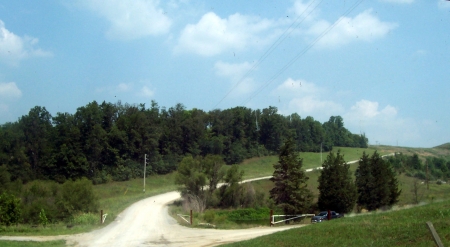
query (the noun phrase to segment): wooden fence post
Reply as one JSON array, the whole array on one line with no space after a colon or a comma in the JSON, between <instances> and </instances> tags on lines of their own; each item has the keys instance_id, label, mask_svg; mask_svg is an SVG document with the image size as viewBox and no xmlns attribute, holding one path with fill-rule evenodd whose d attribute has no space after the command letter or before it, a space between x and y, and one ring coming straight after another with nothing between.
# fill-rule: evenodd
<instances>
[{"instance_id":1,"label":"wooden fence post","mask_svg":"<svg viewBox=\"0 0 450 247\"><path fill-rule=\"evenodd\" d=\"M101 210L100 213L100 224L103 224L103 210Z\"/></svg>"},{"instance_id":2,"label":"wooden fence post","mask_svg":"<svg viewBox=\"0 0 450 247\"><path fill-rule=\"evenodd\" d=\"M428 221L428 222L425 223L427 224L429 229L432 234L433 238L435 242L438 247L444 247L443 243L441 242L440 238L435 229L432 223Z\"/></svg>"},{"instance_id":3,"label":"wooden fence post","mask_svg":"<svg viewBox=\"0 0 450 247\"><path fill-rule=\"evenodd\" d=\"M192 208L190 211L190 225L192 225L193 218L192 215Z\"/></svg>"},{"instance_id":4,"label":"wooden fence post","mask_svg":"<svg viewBox=\"0 0 450 247\"><path fill-rule=\"evenodd\" d=\"M273 211L271 208L270 213L270 226L273 226L272 220L273 218Z\"/></svg>"}]
</instances>

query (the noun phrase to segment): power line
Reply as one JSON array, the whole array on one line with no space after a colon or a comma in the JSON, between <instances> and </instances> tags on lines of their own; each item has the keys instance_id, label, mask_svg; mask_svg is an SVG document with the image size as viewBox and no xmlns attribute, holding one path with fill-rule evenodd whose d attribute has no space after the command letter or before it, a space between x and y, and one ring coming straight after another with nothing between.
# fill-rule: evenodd
<instances>
[{"instance_id":1,"label":"power line","mask_svg":"<svg viewBox=\"0 0 450 247\"><path fill-rule=\"evenodd\" d=\"M335 23L331 25L320 34L317 38L301 51L292 59L277 72L261 87L251 96L241 104L244 105L247 103L257 95L265 88L269 85L279 76L284 72L291 66L302 56L318 42L322 38L337 25L341 22L343 18L341 16ZM355 8L361 4L364 0L359 0L345 12L342 16L345 16L352 12Z\"/></svg>"},{"instance_id":2,"label":"power line","mask_svg":"<svg viewBox=\"0 0 450 247\"><path fill-rule=\"evenodd\" d=\"M307 7L295 20L266 51L248 71L241 77L238 81L227 93L213 108L216 108L224 99L228 97L231 92L249 76L251 72L259 66L277 47L300 25L308 16L312 14L317 7L324 1L322 0L316 5L314 7L300 22L296 23L304 14L316 0L313 1L311 1ZM297 25L293 28L292 27L297 23Z\"/></svg>"}]
</instances>

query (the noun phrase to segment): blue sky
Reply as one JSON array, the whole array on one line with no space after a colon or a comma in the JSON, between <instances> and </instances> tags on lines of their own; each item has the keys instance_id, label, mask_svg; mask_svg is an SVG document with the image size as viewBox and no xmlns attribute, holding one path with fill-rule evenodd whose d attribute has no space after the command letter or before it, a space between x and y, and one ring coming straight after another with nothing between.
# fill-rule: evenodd
<instances>
[{"instance_id":1,"label":"blue sky","mask_svg":"<svg viewBox=\"0 0 450 247\"><path fill-rule=\"evenodd\" d=\"M274 105L283 114L297 113L303 118L309 115L324 123L332 115L342 115L346 127L354 133L365 132L371 143L417 147L431 147L450 141L450 80L450 2L442 0L424 0L320 1L212 1L170 0L164 1L142 0L75 0L19 1L0 0L0 124L17 120L35 106L44 106L53 116L58 112L75 113L77 108L95 100L101 102L145 103L148 107L153 99L162 107L171 107L178 103L184 104L188 109L197 108L207 111L217 108L224 109L239 106L261 109Z\"/></svg>"}]
</instances>

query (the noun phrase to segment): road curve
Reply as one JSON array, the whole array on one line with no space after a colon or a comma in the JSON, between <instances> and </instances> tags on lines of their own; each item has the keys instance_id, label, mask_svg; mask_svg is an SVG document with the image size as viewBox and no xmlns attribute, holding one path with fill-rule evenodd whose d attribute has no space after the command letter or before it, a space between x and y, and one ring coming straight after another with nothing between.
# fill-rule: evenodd
<instances>
[{"instance_id":1,"label":"road curve","mask_svg":"<svg viewBox=\"0 0 450 247\"><path fill-rule=\"evenodd\" d=\"M230 230L204 229L190 228L179 225L168 213L168 209L167 204L181 197L179 192L170 192L144 199L133 204L127 208L111 223L105 227L88 233L74 234L76 235L16 237L0 236L0 240L35 241L44 241L64 239L70 246L89 247L121 247L128 246L132 247L149 246L165 246L169 247L176 246L214 246L226 243L245 240L272 233L302 226L300 225L273 227L261 227L248 229ZM266 177L246 180L246 182L270 178L271 176ZM355 163L355 160L348 163ZM307 172L314 170L308 169Z\"/></svg>"}]
</instances>

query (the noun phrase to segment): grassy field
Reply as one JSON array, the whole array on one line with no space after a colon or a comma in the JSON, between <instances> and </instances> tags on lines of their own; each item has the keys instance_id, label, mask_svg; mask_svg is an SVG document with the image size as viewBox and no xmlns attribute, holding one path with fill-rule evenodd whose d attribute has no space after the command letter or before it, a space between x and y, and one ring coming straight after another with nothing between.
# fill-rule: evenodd
<instances>
[{"instance_id":1,"label":"grassy field","mask_svg":"<svg viewBox=\"0 0 450 247\"><path fill-rule=\"evenodd\" d=\"M279 247L288 246L381 246L435 246L432 236L426 224L427 221L431 221L445 246L450 246L450 201L447 200L397 211L384 212L368 214L362 216L348 217L337 220L315 224L306 227L294 229L273 234L246 241L225 245L222 246L233 247L244 246L248 247L257 246L275 246Z\"/></svg>"},{"instance_id":2,"label":"grassy field","mask_svg":"<svg viewBox=\"0 0 450 247\"><path fill-rule=\"evenodd\" d=\"M66 246L66 241L62 240L59 240L55 241L38 242L32 241L0 241L0 246L3 247L62 247Z\"/></svg>"}]
</instances>

